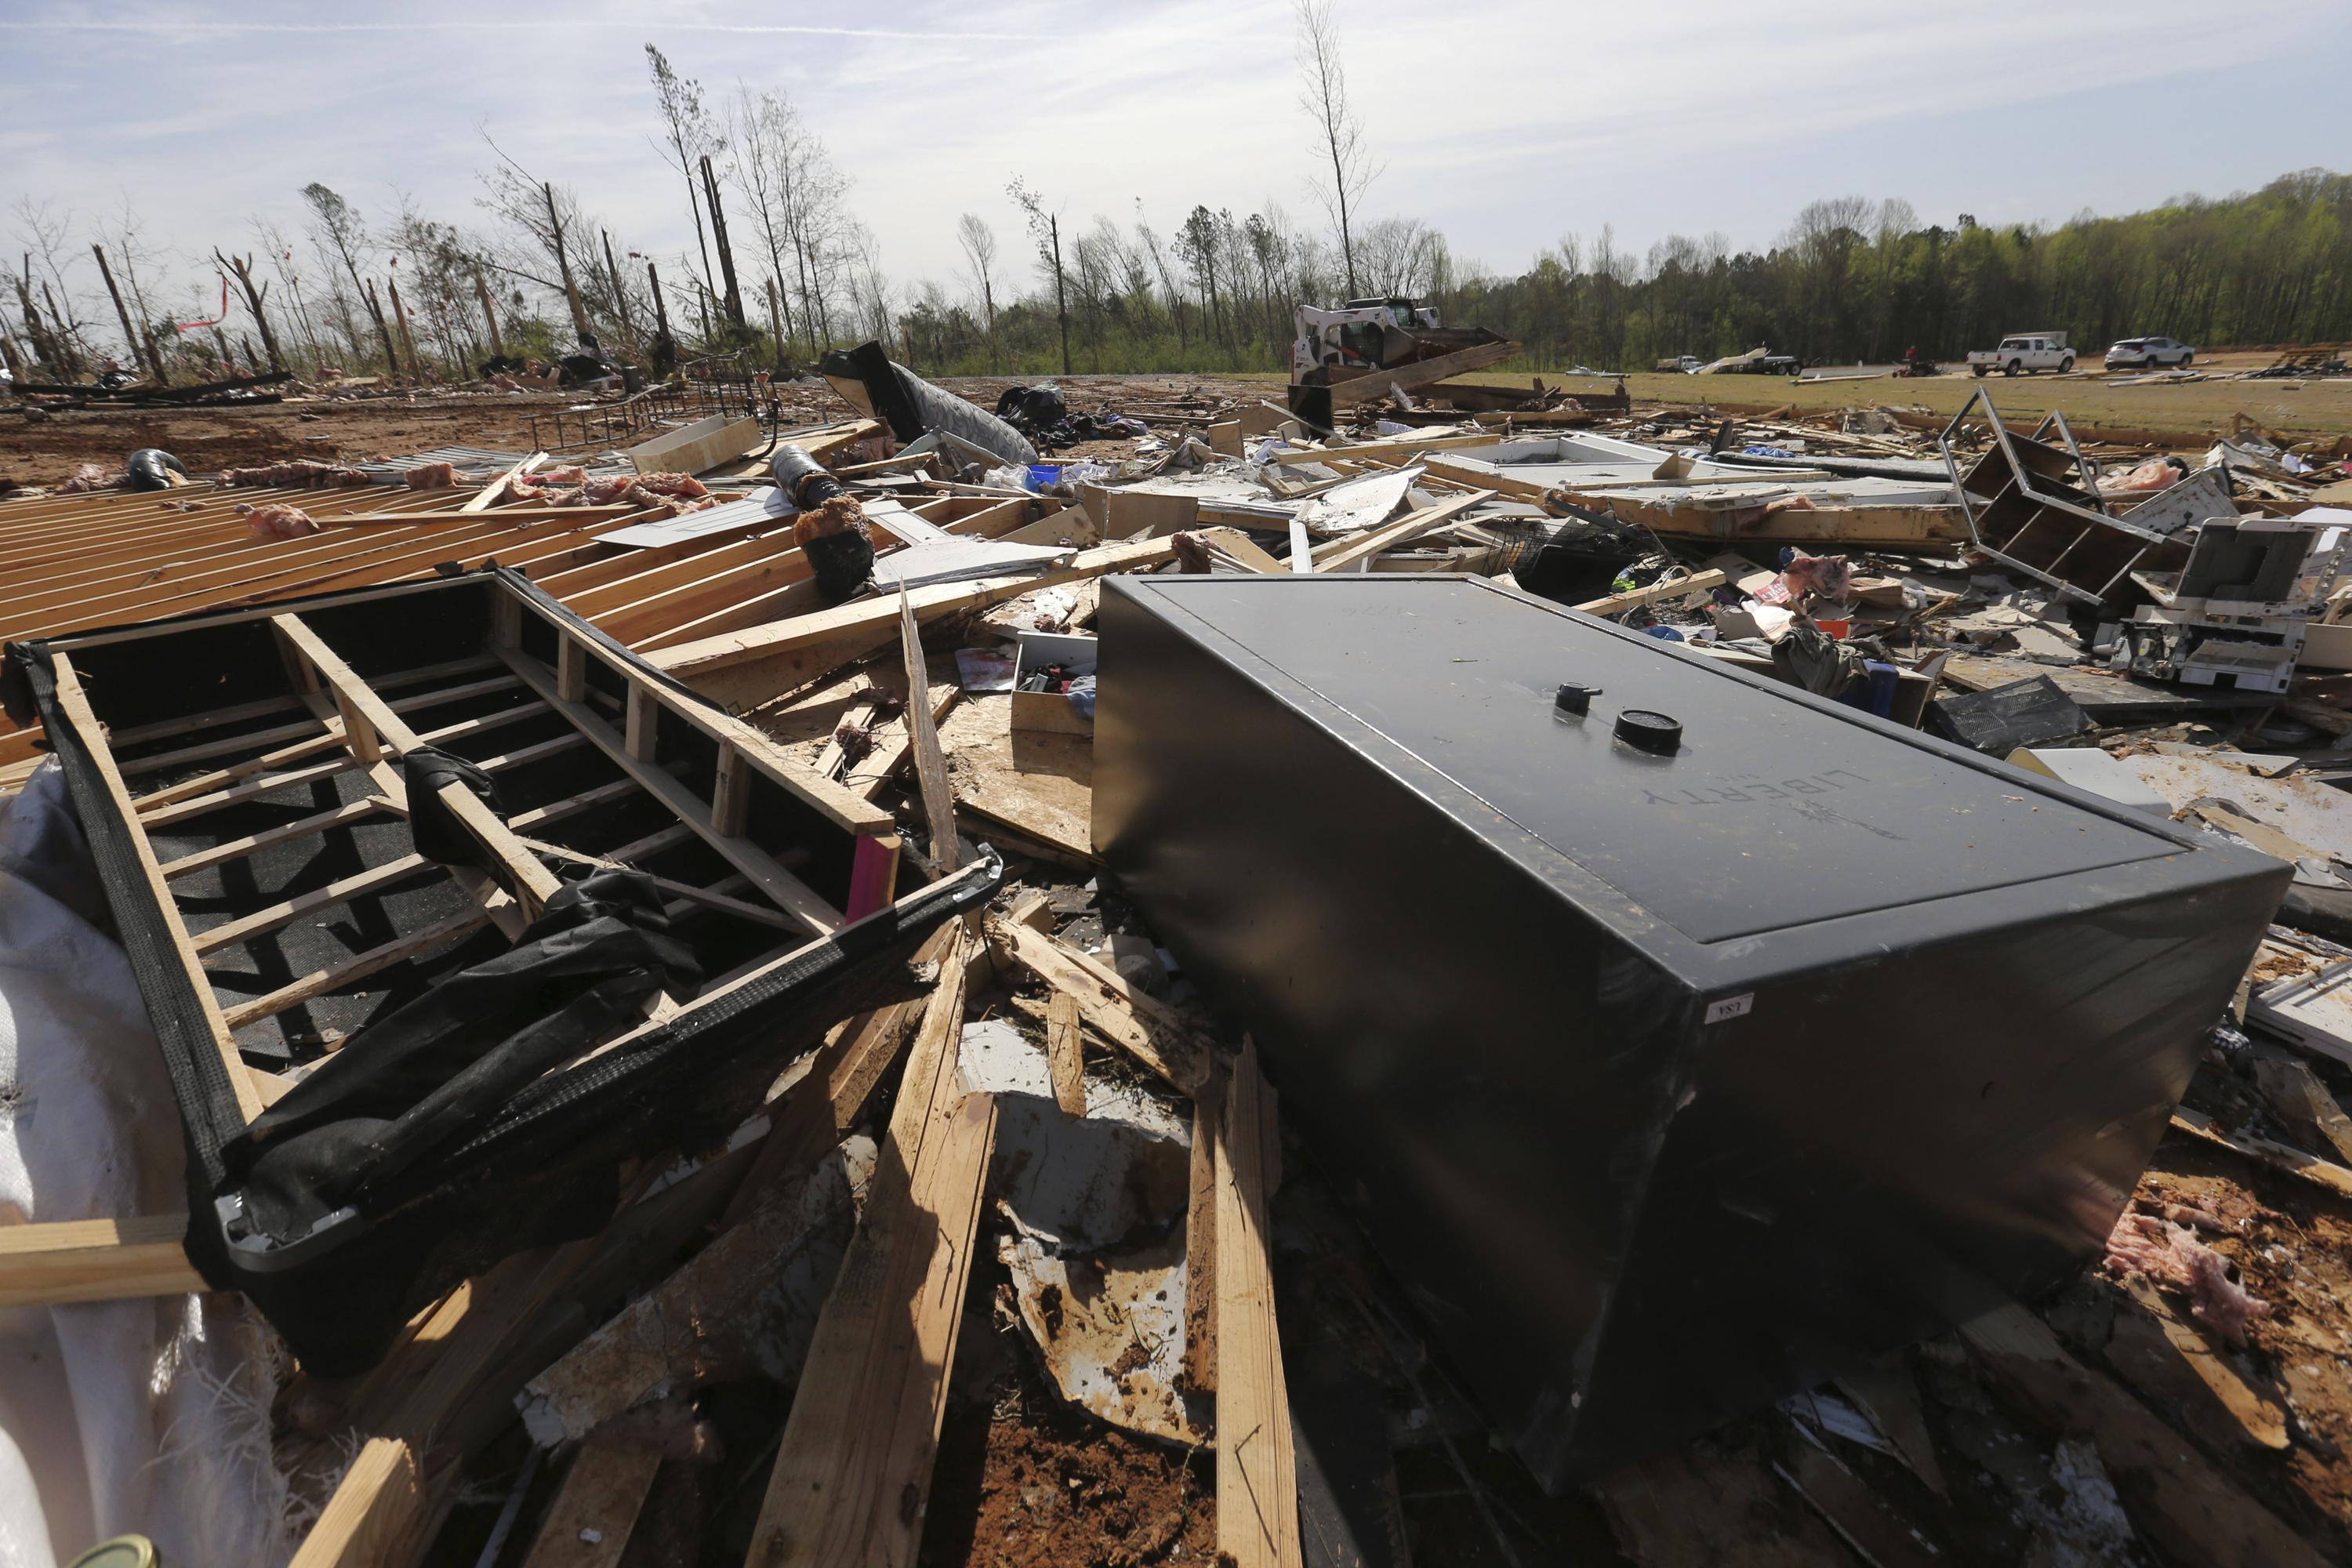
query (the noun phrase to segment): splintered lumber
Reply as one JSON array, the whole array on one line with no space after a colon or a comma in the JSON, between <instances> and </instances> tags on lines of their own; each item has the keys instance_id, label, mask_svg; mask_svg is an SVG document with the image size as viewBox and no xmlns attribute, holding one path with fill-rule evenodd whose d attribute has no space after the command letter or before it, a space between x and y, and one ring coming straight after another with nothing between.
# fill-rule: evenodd
<instances>
[{"instance_id":1,"label":"splintered lumber","mask_svg":"<svg viewBox=\"0 0 2352 1568\"><path fill-rule=\"evenodd\" d=\"M1237 1568L1303 1568L1304 1555L1298 1531L1296 1466L1289 1406L1276 1323L1264 1163L1268 1113L1254 1047L1246 1038L1229 1081L1224 1119L1217 1136L1215 1280L1217 1541L1221 1558L1229 1557Z\"/></svg>"},{"instance_id":2,"label":"splintered lumber","mask_svg":"<svg viewBox=\"0 0 2352 1568\"><path fill-rule=\"evenodd\" d=\"M912 1568L919 1541L995 1126L993 1097L962 1092L959 1060L967 969L961 936L949 952L909 1057L866 1207L817 1325L751 1541L746 1568L847 1564Z\"/></svg>"},{"instance_id":3,"label":"splintered lumber","mask_svg":"<svg viewBox=\"0 0 2352 1568\"><path fill-rule=\"evenodd\" d=\"M889 596L876 596L820 611L657 649L646 655L651 663L722 702L764 700L884 645L898 632L898 606ZM1107 546L1081 552L1066 564L1032 574L932 584L912 590L908 596L919 621L927 622L965 611L978 609L1043 588L1118 572L1156 566L1174 558L1173 536Z\"/></svg>"},{"instance_id":4,"label":"splintered lumber","mask_svg":"<svg viewBox=\"0 0 2352 1568\"><path fill-rule=\"evenodd\" d=\"M1330 388L1335 405L1346 405L1378 400L1395 391L1409 392L1499 363L1521 353L1521 344L1508 341L1474 345L1444 355L1391 367L1368 370L1343 380L1333 381Z\"/></svg>"},{"instance_id":5,"label":"splintered lumber","mask_svg":"<svg viewBox=\"0 0 2352 1568\"><path fill-rule=\"evenodd\" d=\"M941 742L952 758L951 781L955 802L961 812L984 817L1014 831L1029 846L1077 867L1094 864L1091 816L1094 752L1090 736L1012 728L1009 696L971 699L957 705L940 725Z\"/></svg>"},{"instance_id":6,"label":"splintered lumber","mask_svg":"<svg viewBox=\"0 0 2352 1568\"><path fill-rule=\"evenodd\" d=\"M2318 1568L2325 1559L2292 1529L2239 1488L2164 1423L2109 1379L2076 1363L2047 1325L2024 1308L2011 1303L1965 1323L1959 1332L2000 1383L2034 1417L2056 1430L2088 1433L2137 1527L2166 1560L2211 1565L2215 1568Z\"/></svg>"},{"instance_id":7,"label":"splintered lumber","mask_svg":"<svg viewBox=\"0 0 2352 1568\"><path fill-rule=\"evenodd\" d=\"M1218 1149L1227 1089L1214 1069L1194 1097L1188 1172L1188 1201L1185 1246L1187 1285L1182 1372L1192 1394L1214 1394L1216 1384Z\"/></svg>"},{"instance_id":8,"label":"splintered lumber","mask_svg":"<svg viewBox=\"0 0 2352 1568\"><path fill-rule=\"evenodd\" d=\"M960 864L959 844L947 764L928 700L911 700L911 693L927 689L929 670L915 615L902 582L898 596L901 647L910 696L905 709L905 718L929 836L929 852L933 865L941 875L952 873Z\"/></svg>"},{"instance_id":9,"label":"splintered lumber","mask_svg":"<svg viewBox=\"0 0 2352 1568\"><path fill-rule=\"evenodd\" d=\"M477 513L486 510L502 495L513 480L533 470L548 459L545 452L535 452L525 457L480 489L471 498L457 509L460 513Z\"/></svg>"},{"instance_id":10,"label":"splintered lumber","mask_svg":"<svg viewBox=\"0 0 2352 1568\"><path fill-rule=\"evenodd\" d=\"M1346 571L1390 549L1407 543L1438 529L1464 511L1496 498L1494 489L1481 489L1450 498L1348 542L1315 560L1313 569L1320 573Z\"/></svg>"},{"instance_id":11,"label":"splintered lumber","mask_svg":"<svg viewBox=\"0 0 2352 1568\"><path fill-rule=\"evenodd\" d=\"M188 1225L184 1213L135 1218L0 1225L0 1309L199 1292L208 1288L185 1255L181 1242Z\"/></svg>"},{"instance_id":12,"label":"splintered lumber","mask_svg":"<svg viewBox=\"0 0 2352 1568\"><path fill-rule=\"evenodd\" d=\"M1056 1105L1065 1114L1085 1116L1087 1110L1083 1068L1081 1014L1076 997L1066 991L1056 990L1050 1001L1046 1016L1045 1040L1050 1079Z\"/></svg>"},{"instance_id":13,"label":"splintered lumber","mask_svg":"<svg viewBox=\"0 0 2352 1568\"><path fill-rule=\"evenodd\" d=\"M1216 1046L1168 1005L1145 994L1110 966L1026 926L992 915L984 926L990 946L1001 964L1015 964L1076 1000L1084 1022L1186 1095L1197 1093L1216 1060Z\"/></svg>"},{"instance_id":14,"label":"splintered lumber","mask_svg":"<svg viewBox=\"0 0 2352 1568\"><path fill-rule=\"evenodd\" d=\"M541 1435L555 1429L578 1436L663 1388L684 1393L701 1381L711 1326L756 1311L756 1300L774 1283L782 1249L800 1243L794 1185L850 1132L871 1092L895 1062L929 1005L928 995L876 1007L838 1026L801 1079L772 1109L772 1125L719 1219L720 1234L657 1287L639 1298L532 1379L521 1400L527 1422ZM960 926L938 931L918 953L918 962L944 963Z\"/></svg>"},{"instance_id":15,"label":"splintered lumber","mask_svg":"<svg viewBox=\"0 0 2352 1568\"><path fill-rule=\"evenodd\" d=\"M169 885L111 752L105 732L90 708L70 658L61 651L53 656L56 701L89 752L109 794L159 911L173 950L170 954L142 954L143 938L132 931L123 933L134 962L177 962L202 1011L242 1120L248 1124L261 1114L265 1104L236 1046L230 1023L224 1016L172 895Z\"/></svg>"},{"instance_id":16,"label":"splintered lumber","mask_svg":"<svg viewBox=\"0 0 2352 1568\"><path fill-rule=\"evenodd\" d=\"M758 419L746 417L730 420L724 415L714 415L629 448L624 454L640 474L677 471L695 476L741 458L761 439Z\"/></svg>"},{"instance_id":17,"label":"splintered lumber","mask_svg":"<svg viewBox=\"0 0 2352 1568\"><path fill-rule=\"evenodd\" d=\"M2119 1307L2102 1354L2106 1364L2133 1387L2154 1398L2159 1407L2170 1403L2196 1414L2200 1430L2219 1434L2223 1421L2234 1426L2246 1442L2274 1451L2286 1450L2292 1441L2285 1410L2276 1399L2250 1384L2200 1327L2183 1319L2147 1276L2138 1273L2117 1282L2131 1305Z\"/></svg>"},{"instance_id":18,"label":"splintered lumber","mask_svg":"<svg viewBox=\"0 0 2352 1568\"><path fill-rule=\"evenodd\" d=\"M1573 606L1582 613L1604 618L1634 607L1696 594L1708 593L1727 583L1727 574L1721 570L1709 570L1605 596Z\"/></svg>"},{"instance_id":19,"label":"splintered lumber","mask_svg":"<svg viewBox=\"0 0 2352 1568\"><path fill-rule=\"evenodd\" d=\"M582 1447L541 1525L523 1568L612 1568L621 1563L628 1540L660 1466L660 1455L608 1440L592 1439Z\"/></svg>"},{"instance_id":20,"label":"splintered lumber","mask_svg":"<svg viewBox=\"0 0 2352 1568\"><path fill-rule=\"evenodd\" d=\"M2175 1110L2170 1124L2172 1128L2303 1178L2342 1197L2352 1197L2352 1169L2326 1161L2291 1145L2250 1133L2229 1134L2214 1124L2210 1116L2184 1105Z\"/></svg>"}]
</instances>

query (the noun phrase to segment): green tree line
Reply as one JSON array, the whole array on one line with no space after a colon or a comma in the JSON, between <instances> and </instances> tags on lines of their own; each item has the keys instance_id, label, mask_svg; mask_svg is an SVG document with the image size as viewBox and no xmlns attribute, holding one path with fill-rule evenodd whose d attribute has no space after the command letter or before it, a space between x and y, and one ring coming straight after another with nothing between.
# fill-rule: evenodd
<instances>
[{"instance_id":1,"label":"green tree line","mask_svg":"<svg viewBox=\"0 0 2352 1568\"><path fill-rule=\"evenodd\" d=\"M1895 361L1908 349L1948 360L2021 330L2058 330L2088 352L2121 337L2159 333L2206 346L2352 340L2352 176L2311 168L2223 200L2187 195L2131 216L1993 226L1963 213L1949 226L1923 223L1907 202L1846 197L1810 203L1773 247L1736 252L1722 235L1667 237L1642 255L1622 247L1607 226L1592 238L1567 237L1514 277L1455 259L1441 233L1409 219L1368 224L1355 236L1355 262L1367 294L1412 296L1437 306L1448 325L1482 325L1524 343L1532 368L1638 369L1685 353L1709 359L1765 345L1814 363ZM1243 217L1199 206L1165 237L1143 219L1061 225L1072 368L1080 372L1217 371L1285 366L1296 302L1337 303L1343 296L1341 257L1322 237L1296 231L1277 206ZM934 372L1039 374L1060 364L1051 258L1040 258L1035 288L1013 297L994 287L992 310L938 284L919 284L898 315L916 358Z\"/></svg>"}]
</instances>

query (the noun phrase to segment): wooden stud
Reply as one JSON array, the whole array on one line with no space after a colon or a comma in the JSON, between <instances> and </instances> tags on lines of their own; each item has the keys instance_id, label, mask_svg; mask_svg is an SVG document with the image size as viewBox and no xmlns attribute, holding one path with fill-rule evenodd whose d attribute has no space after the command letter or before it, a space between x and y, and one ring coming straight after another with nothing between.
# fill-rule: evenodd
<instances>
[{"instance_id":1,"label":"wooden stud","mask_svg":"<svg viewBox=\"0 0 2352 1568\"><path fill-rule=\"evenodd\" d=\"M992 915L985 923L988 942L1002 964L1016 964L1076 998L1084 1022L1186 1095L1194 1094L1206 1080L1217 1056L1215 1045L1166 1005L1146 994L1108 966L1055 939Z\"/></svg>"},{"instance_id":2,"label":"wooden stud","mask_svg":"<svg viewBox=\"0 0 2352 1568\"><path fill-rule=\"evenodd\" d=\"M0 1226L0 1309L200 1292L208 1288L182 1248L188 1221L184 1213L135 1218L35 1223Z\"/></svg>"},{"instance_id":3,"label":"wooden stud","mask_svg":"<svg viewBox=\"0 0 2352 1568\"><path fill-rule=\"evenodd\" d=\"M928 699L929 688L928 664L921 647L919 626L905 586L901 584L898 601L900 639L909 696L905 715L930 840L929 858L940 875L951 874L960 863L960 847L954 816L954 797Z\"/></svg>"},{"instance_id":4,"label":"wooden stud","mask_svg":"<svg viewBox=\"0 0 2352 1568\"><path fill-rule=\"evenodd\" d=\"M1231 1077L1223 1122L1216 1141L1216 1259L1217 1545L1238 1568L1304 1568L1296 1494L1296 1461L1271 1272L1272 1247L1262 1161L1266 1141L1263 1089L1254 1047L1247 1038Z\"/></svg>"},{"instance_id":5,"label":"wooden stud","mask_svg":"<svg viewBox=\"0 0 2352 1568\"><path fill-rule=\"evenodd\" d=\"M625 749L629 758L643 763L653 763L657 757L659 705L650 686L642 681L632 681L628 684L625 712Z\"/></svg>"},{"instance_id":6,"label":"wooden stud","mask_svg":"<svg viewBox=\"0 0 2352 1568\"><path fill-rule=\"evenodd\" d=\"M57 704L89 750L141 867L187 983L208 1026L241 1118L248 1123L260 1115L265 1104L235 1044L232 1028L215 999L210 983L193 946L151 842L137 816L101 727L91 710L68 655L58 651L51 656Z\"/></svg>"},{"instance_id":7,"label":"wooden stud","mask_svg":"<svg viewBox=\"0 0 2352 1568\"><path fill-rule=\"evenodd\" d=\"M228 1009L225 1015L228 1028L235 1029L285 1010L468 934L492 920L488 910L471 908L309 973L260 996Z\"/></svg>"},{"instance_id":8,"label":"wooden stud","mask_svg":"<svg viewBox=\"0 0 2352 1568\"><path fill-rule=\"evenodd\" d=\"M551 703L574 728L748 877L760 890L815 933L827 934L845 922L842 914L758 847L742 838L717 831L709 807L677 779L658 767L629 756L624 737L589 709L557 699L551 675L527 656L509 652L502 655L526 685Z\"/></svg>"},{"instance_id":9,"label":"wooden stud","mask_svg":"<svg viewBox=\"0 0 2352 1568\"><path fill-rule=\"evenodd\" d=\"M902 845L897 835L866 835L858 837L854 843L851 889L845 914L848 921L861 920L890 903L896 896L896 879Z\"/></svg>"},{"instance_id":10,"label":"wooden stud","mask_svg":"<svg viewBox=\"0 0 2352 1568\"><path fill-rule=\"evenodd\" d=\"M911 1568L916 1559L995 1128L993 1097L962 1093L958 1062L967 971L961 939L948 955L913 1047L866 1205L815 1330L746 1561L753 1568L823 1563Z\"/></svg>"},{"instance_id":11,"label":"wooden stud","mask_svg":"<svg viewBox=\"0 0 2352 1568\"><path fill-rule=\"evenodd\" d=\"M557 670L557 694L566 701L578 702L584 700L586 696L586 649L576 637L559 634Z\"/></svg>"},{"instance_id":12,"label":"wooden stud","mask_svg":"<svg viewBox=\"0 0 2352 1568\"><path fill-rule=\"evenodd\" d=\"M722 742L718 752L711 810L713 830L730 838L742 836L748 820L750 770L741 751L730 742Z\"/></svg>"},{"instance_id":13,"label":"wooden stud","mask_svg":"<svg viewBox=\"0 0 2352 1568\"><path fill-rule=\"evenodd\" d=\"M523 1568L617 1568L661 1463L659 1454L593 1437L583 1444L534 1540Z\"/></svg>"}]
</instances>

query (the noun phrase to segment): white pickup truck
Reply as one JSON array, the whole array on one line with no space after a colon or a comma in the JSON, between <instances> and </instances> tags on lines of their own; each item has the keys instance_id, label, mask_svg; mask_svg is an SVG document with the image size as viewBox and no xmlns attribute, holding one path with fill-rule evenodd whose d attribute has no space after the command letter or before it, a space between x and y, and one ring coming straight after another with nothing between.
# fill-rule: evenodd
<instances>
[{"instance_id":1,"label":"white pickup truck","mask_svg":"<svg viewBox=\"0 0 2352 1568\"><path fill-rule=\"evenodd\" d=\"M2067 344L2064 334L2046 331L2006 335L1996 350L1970 352L1966 360L1972 374L1980 378L1995 368L2005 375L2052 370L2063 373L2073 370L2076 354Z\"/></svg>"}]
</instances>

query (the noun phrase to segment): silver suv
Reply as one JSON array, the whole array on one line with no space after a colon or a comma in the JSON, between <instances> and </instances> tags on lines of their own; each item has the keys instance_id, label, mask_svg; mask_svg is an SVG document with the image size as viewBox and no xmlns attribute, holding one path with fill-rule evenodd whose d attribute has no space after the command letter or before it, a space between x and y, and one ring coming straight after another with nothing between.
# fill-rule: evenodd
<instances>
[{"instance_id":1,"label":"silver suv","mask_svg":"<svg viewBox=\"0 0 2352 1568\"><path fill-rule=\"evenodd\" d=\"M2158 336L2123 340L2113 344L2105 353L2104 363L2107 371L2187 367L2193 362L2194 350L2169 338Z\"/></svg>"}]
</instances>

